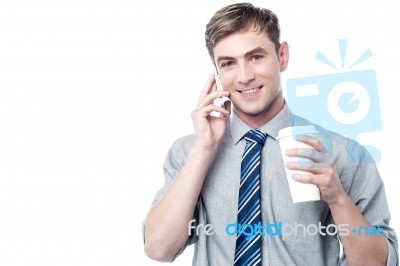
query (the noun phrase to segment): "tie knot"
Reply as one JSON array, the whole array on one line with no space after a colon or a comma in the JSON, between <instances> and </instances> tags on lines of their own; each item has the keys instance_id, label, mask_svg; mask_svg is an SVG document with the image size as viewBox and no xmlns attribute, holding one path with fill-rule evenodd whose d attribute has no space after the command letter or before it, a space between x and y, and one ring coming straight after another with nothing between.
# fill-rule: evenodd
<instances>
[{"instance_id":1,"label":"tie knot","mask_svg":"<svg viewBox=\"0 0 400 266\"><path fill-rule=\"evenodd\" d=\"M267 134L259 130L249 130L245 135L246 143L251 142L256 142L262 145L264 145L264 143L266 139Z\"/></svg>"}]
</instances>

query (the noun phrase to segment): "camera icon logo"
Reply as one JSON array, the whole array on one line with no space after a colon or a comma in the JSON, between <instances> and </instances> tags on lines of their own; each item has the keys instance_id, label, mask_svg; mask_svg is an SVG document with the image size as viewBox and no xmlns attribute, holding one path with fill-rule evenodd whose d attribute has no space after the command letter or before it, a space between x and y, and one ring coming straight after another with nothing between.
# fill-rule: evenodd
<instances>
[{"instance_id":1,"label":"camera icon logo","mask_svg":"<svg viewBox=\"0 0 400 266\"><path fill-rule=\"evenodd\" d=\"M305 118L330 130L353 139L357 140L358 134L382 130L382 122L380 110L376 73L373 69L342 72L330 74L289 79L286 84L288 101L292 112ZM376 162L380 162L381 156L378 148L368 145L364 145ZM342 39L338 41L342 59L342 66L344 69L344 64L347 45L347 40ZM321 52L317 52L316 59L338 70ZM373 55L369 48L350 68L362 62Z\"/></svg>"}]
</instances>

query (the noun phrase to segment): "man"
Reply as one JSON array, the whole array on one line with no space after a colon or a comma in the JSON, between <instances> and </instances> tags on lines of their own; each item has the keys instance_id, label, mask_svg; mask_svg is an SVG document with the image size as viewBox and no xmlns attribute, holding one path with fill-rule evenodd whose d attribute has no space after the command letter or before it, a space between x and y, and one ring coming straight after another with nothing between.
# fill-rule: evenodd
<instances>
[{"instance_id":1,"label":"man","mask_svg":"<svg viewBox=\"0 0 400 266\"><path fill-rule=\"evenodd\" d=\"M192 265L352 265L397 265L397 241L394 231L388 225L390 217L383 184L375 165L367 162L370 158L367 152L357 143L317 126L320 138L303 137L298 140L310 145L313 149L293 149L286 151L287 156L311 159L309 164L289 163L284 166L276 137L279 130L294 125L310 125L308 121L292 114L283 97L280 74L288 65L289 53L288 44L279 40L280 31L277 16L269 10L257 8L247 3L229 5L221 9L211 19L206 28L206 46L220 76L224 91L217 90L214 75L210 76L201 94L192 115L195 134L176 140L169 151L164 165L165 181L164 187L157 193L154 203L146 218L144 229L145 251L150 258L161 261L173 261L190 244L195 243L195 255ZM294 170L305 170L307 174L292 175L293 180L316 185L320 189L321 200L294 204L291 198L284 167ZM283 225L317 226L347 229L344 234L323 232L308 234L304 230L297 234L283 235L279 227ZM263 140L254 142L254 147L259 147L253 158L256 164L253 184L247 188L243 185L247 180L244 158L253 150L247 146L252 140L250 133ZM244 221L249 225L274 225L275 232L265 228L253 235L250 228L239 230L238 221ZM213 104L216 98L229 97L222 107ZM340 257L340 241L343 245L344 256ZM212 111L220 113L218 117L210 115ZM232 236L232 225L238 236ZM361 229L353 234L351 229ZM250 236L243 241L243 235Z\"/></svg>"}]
</instances>

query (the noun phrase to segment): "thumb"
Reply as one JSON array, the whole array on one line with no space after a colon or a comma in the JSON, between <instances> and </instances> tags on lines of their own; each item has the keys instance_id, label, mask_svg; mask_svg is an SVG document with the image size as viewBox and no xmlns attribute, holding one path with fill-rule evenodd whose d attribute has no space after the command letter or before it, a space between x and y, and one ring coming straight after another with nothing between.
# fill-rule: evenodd
<instances>
[{"instance_id":1,"label":"thumb","mask_svg":"<svg viewBox=\"0 0 400 266\"><path fill-rule=\"evenodd\" d=\"M229 117L231 112L232 104L233 103L229 100L226 100L223 105L224 109L230 112L228 113L230 114L225 115L225 117Z\"/></svg>"}]
</instances>

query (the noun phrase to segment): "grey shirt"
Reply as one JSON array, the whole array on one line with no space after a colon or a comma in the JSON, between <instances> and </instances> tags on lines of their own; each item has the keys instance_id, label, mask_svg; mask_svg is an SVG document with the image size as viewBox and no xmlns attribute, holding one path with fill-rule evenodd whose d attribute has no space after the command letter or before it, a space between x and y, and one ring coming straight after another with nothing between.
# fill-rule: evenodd
<instances>
[{"instance_id":1,"label":"grey shirt","mask_svg":"<svg viewBox=\"0 0 400 266\"><path fill-rule=\"evenodd\" d=\"M279 145L276 139L279 130L292 125L310 125L310 122L292 114L286 104L282 111L266 124L258 128L269 135L262 150L261 177L261 207L262 225L271 225L269 233L262 237L262 265L347 265L345 255L340 258L340 244L338 236L334 234L335 228L331 227L332 234L322 235L314 231L318 225L327 226L334 223L328 206L322 201L313 201L293 204ZM199 230L198 235L193 231L185 244L176 256L182 253L186 246L195 243L195 252L192 265L207 266L233 265L236 237L226 233L227 226L236 222L239 188L241 158L245 146L244 135L251 128L233 113L223 141L214 162L208 171L193 217L193 226L210 224L215 228L207 235L204 230ZM389 252L387 265L398 265L397 242L394 230L389 227L390 215L383 183L376 167L367 151L358 143L316 125L319 136L335 161L337 171L344 189L355 203L368 222L372 225L381 227L386 238ZM156 195L153 204L161 199L183 166L194 141L194 134L179 139L174 142L167 155L164 166L165 183ZM278 229L279 225L297 227L297 234L284 234ZM230 226L229 233L234 232L234 227ZM365 233L364 229L359 233Z\"/></svg>"}]
</instances>

